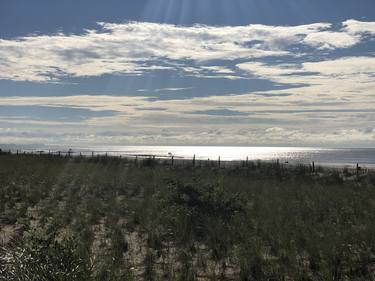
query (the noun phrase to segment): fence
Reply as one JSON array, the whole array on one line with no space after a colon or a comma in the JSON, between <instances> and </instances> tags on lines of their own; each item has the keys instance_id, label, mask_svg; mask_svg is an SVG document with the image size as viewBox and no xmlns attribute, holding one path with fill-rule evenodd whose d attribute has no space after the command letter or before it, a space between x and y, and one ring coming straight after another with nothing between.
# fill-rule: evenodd
<instances>
[{"instance_id":1,"label":"fence","mask_svg":"<svg viewBox=\"0 0 375 281\"><path fill-rule=\"evenodd\" d=\"M245 167L255 167L259 166L263 163L267 163L276 168L285 168L298 166L310 169L311 172L315 173L321 169L321 166L317 166L313 160L310 164L303 163L305 164L298 163L292 164L288 161L280 161L279 159L271 160L250 160L248 156L243 160L223 160L219 155L217 159L198 159L195 154L190 158L183 157L170 154L166 155L136 154L128 154L121 151L94 151L84 150L80 151L69 149L65 151L53 150L4 150L0 149L0 154L25 155L49 156L70 158L70 157L93 158L118 158L130 161L132 160L137 164L145 164L160 163L172 166L184 166L201 167L206 166L222 168ZM358 175L367 173L369 169L365 167L361 167L358 162L356 165L349 166L347 165L336 169L342 170L343 172L350 171L354 171Z\"/></svg>"}]
</instances>

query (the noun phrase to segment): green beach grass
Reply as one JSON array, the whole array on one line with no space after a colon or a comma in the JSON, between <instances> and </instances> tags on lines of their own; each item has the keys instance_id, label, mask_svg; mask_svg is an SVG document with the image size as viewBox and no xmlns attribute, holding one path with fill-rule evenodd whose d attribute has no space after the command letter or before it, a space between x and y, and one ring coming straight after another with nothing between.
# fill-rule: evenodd
<instances>
[{"instance_id":1,"label":"green beach grass","mask_svg":"<svg viewBox=\"0 0 375 281\"><path fill-rule=\"evenodd\" d=\"M0 280L375 280L375 173L371 171L359 175L349 170L319 168L313 173L309 167L301 166L284 167L276 164L258 162L224 168L213 166L172 165L151 159L141 160L100 157L91 158L0 154Z\"/></svg>"}]
</instances>

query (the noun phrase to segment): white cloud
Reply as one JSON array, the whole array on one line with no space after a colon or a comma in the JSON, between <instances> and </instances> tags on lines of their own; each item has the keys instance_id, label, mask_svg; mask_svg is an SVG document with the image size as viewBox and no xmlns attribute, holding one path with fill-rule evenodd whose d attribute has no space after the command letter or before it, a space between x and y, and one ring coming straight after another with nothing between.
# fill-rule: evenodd
<instances>
[{"instance_id":1,"label":"white cloud","mask_svg":"<svg viewBox=\"0 0 375 281\"><path fill-rule=\"evenodd\" d=\"M236 65L238 68L242 70L250 73L258 77L267 79L279 82L283 79L283 75L288 75L303 72L302 67L294 64L286 64L270 65L260 62L247 62Z\"/></svg>"},{"instance_id":2,"label":"white cloud","mask_svg":"<svg viewBox=\"0 0 375 281\"><path fill-rule=\"evenodd\" d=\"M191 87L176 87L174 88L166 88L150 89L138 89L137 92L165 92L163 91L170 92L176 92L181 91L194 89Z\"/></svg>"},{"instance_id":3,"label":"white cloud","mask_svg":"<svg viewBox=\"0 0 375 281\"><path fill-rule=\"evenodd\" d=\"M206 61L218 59L230 60L256 58L261 58L269 56L299 55L289 49L294 44L305 44L320 49L324 48L328 49L349 47L359 42L361 37L357 33L373 32L373 23L367 23L350 20L344 23L346 29L341 32L330 31L331 25L327 23L320 23L297 26L273 26L259 25L237 26L179 26L164 24L139 22L119 23L99 23L99 30L89 30L82 34L33 35L20 38L0 40L0 79L4 79L20 81L55 82L66 76L71 77L98 76L105 74L124 74L139 75L147 71L162 69L180 69L191 75L214 77L219 76L233 79L237 76L230 69L218 66L205 66ZM204 73L208 71L212 74Z\"/></svg>"},{"instance_id":4,"label":"white cloud","mask_svg":"<svg viewBox=\"0 0 375 281\"><path fill-rule=\"evenodd\" d=\"M351 19L344 22L343 21L344 30L348 32L348 33L355 34L365 33L370 34L375 34L375 22L364 22Z\"/></svg>"},{"instance_id":5,"label":"white cloud","mask_svg":"<svg viewBox=\"0 0 375 281\"><path fill-rule=\"evenodd\" d=\"M340 59L324 61L316 62L309 62L303 63L303 69L308 72L317 72L323 75L331 76L336 77L341 77L345 78L349 75L350 77L355 78L351 75L367 75L369 79L373 80L373 76L375 73L375 57L345 57Z\"/></svg>"},{"instance_id":6,"label":"white cloud","mask_svg":"<svg viewBox=\"0 0 375 281\"><path fill-rule=\"evenodd\" d=\"M270 107L277 108L291 112L301 112L299 115L306 119L315 120L322 132L331 131L349 126L360 127L366 127L370 123L375 121L375 115L372 111L375 106L374 92L375 86L375 57L345 57L341 59L312 62L307 62L299 64L276 64L271 65L257 62L257 63L252 62L244 63L237 65L240 69L258 77L286 85L287 89L273 90L262 92L265 96L269 94L273 96L275 102L275 96L279 98L274 105L269 104ZM275 116L280 116L280 113L273 111ZM293 119L289 116L289 120L291 123Z\"/></svg>"},{"instance_id":7,"label":"white cloud","mask_svg":"<svg viewBox=\"0 0 375 281\"><path fill-rule=\"evenodd\" d=\"M372 143L375 139L375 131L367 132L364 130L352 129L333 130L329 132L313 131L302 129L292 129L277 127L268 127L259 129L248 126L240 128L236 127L232 128L224 128L214 127L209 130L204 130L201 128L192 128L189 130L184 130L180 128L167 127L162 129L148 128L132 128L132 134L128 134L125 130L104 130L100 132L93 132L89 130L84 130L73 132L67 129L56 132L44 129L33 130L27 129L16 129L10 128L4 129L0 129L0 138L2 142L18 144L37 143L74 146L77 145L98 144L113 145L130 145L134 144L143 145L162 143L166 145L185 144L204 144L217 145L228 144L251 145L264 145L265 143L269 145L299 145L302 143L306 145L340 145L361 144L365 146Z\"/></svg>"},{"instance_id":8,"label":"white cloud","mask_svg":"<svg viewBox=\"0 0 375 281\"><path fill-rule=\"evenodd\" d=\"M113 116L93 118L73 123L58 121L0 118L0 143L36 143L76 145L101 144L197 144L280 145L349 145L353 143L368 146L375 142L375 130L369 129L375 120L375 113L370 111L375 108L373 96L367 99L355 93L347 100L340 99L341 90L338 95L320 96L309 89L299 88L290 96L275 96L271 98L250 93L245 95L215 96L182 100L163 100L149 101L146 97L94 96L85 95L79 96L51 97L4 97L0 99L0 106L40 106L84 108L96 111L113 110L118 113ZM216 114L203 116L191 113L198 111L211 111L216 109ZM245 114L227 116L229 111L237 111Z\"/></svg>"},{"instance_id":9,"label":"white cloud","mask_svg":"<svg viewBox=\"0 0 375 281\"><path fill-rule=\"evenodd\" d=\"M303 41L307 44L320 49L326 49L347 48L353 46L360 42L360 38L359 36L342 32L323 31L321 32L308 34Z\"/></svg>"},{"instance_id":10,"label":"white cloud","mask_svg":"<svg viewBox=\"0 0 375 281\"><path fill-rule=\"evenodd\" d=\"M200 68L204 70L210 71L214 73L221 74L235 74L235 72L231 69L227 67L219 66L201 66Z\"/></svg>"},{"instance_id":11,"label":"white cloud","mask_svg":"<svg viewBox=\"0 0 375 281\"><path fill-rule=\"evenodd\" d=\"M373 77L375 73L375 57L344 57L339 59L314 62L306 62L299 64L273 64L271 65L260 62L249 62L238 64L237 67L242 70L250 73L258 77L281 83L302 84L320 84L325 83L337 87L337 83L344 83L340 80L350 78L347 82L353 85L348 87L348 90L354 90L353 87L359 82L375 84Z\"/></svg>"},{"instance_id":12,"label":"white cloud","mask_svg":"<svg viewBox=\"0 0 375 281\"><path fill-rule=\"evenodd\" d=\"M363 37L367 35L371 35L375 34L375 22L365 22L354 20L348 20L342 23L343 27L340 32L328 31L321 31L309 34L305 37L304 42L309 45L310 45L319 49L326 49L347 48L353 46L357 44L361 41Z\"/></svg>"},{"instance_id":13,"label":"white cloud","mask_svg":"<svg viewBox=\"0 0 375 281\"><path fill-rule=\"evenodd\" d=\"M187 90L191 90L193 88L191 87L186 87L184 88L168 88L154 89L153 91L157 92L168 91L174 92Z\"/></svg>"}]
</instances>

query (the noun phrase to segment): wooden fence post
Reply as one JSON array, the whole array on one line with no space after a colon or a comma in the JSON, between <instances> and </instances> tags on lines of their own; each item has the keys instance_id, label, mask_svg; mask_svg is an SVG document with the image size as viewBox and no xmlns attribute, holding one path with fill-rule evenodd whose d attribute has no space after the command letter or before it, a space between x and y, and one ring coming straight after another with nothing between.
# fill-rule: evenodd
<instances>
[{"instance_id":1,"label":"wooden fence post","mask_svg":"<svg viewBox=\"0 0 375 281\"><path fill-rule=\"evenodd\" d=\"M219 155L218 162L218 166L220 169L221 163L221 159Z\"/></svg>"},{"instance_id":2,"label":"wooden fence post","mask_svg":"<svg viewBox=\"0 0 375 281\"><path fill-rule=\"evenodd\" d=\"M195 167L196 157L196 155L194 153L193 160L193 167Z\"/></svg>"},{"instance_id":3,"label":"wooden fence post","mask_svg":"<svg viewBox=\"0 0 375 281\"><path fill-rule=\"evenodd\" d=\"M312 172L315 173L315 164L313 160L312 165Z\"/></svg>"},{"instance_id":4,"label":"wooden fence post","mask_svg":"<svg viewBox=\"0 0 375 281\"><path fill-rule=\"evenodd\" d=\"M171 156L171 165L174 166L174 156Z\"/></svg>"}]
</instances>

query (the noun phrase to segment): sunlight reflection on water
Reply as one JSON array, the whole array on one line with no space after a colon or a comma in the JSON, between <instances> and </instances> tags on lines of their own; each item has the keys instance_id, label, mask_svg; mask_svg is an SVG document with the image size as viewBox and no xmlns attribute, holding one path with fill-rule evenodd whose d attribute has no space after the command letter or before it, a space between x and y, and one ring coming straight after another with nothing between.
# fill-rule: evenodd
<instances>
[{"instance_id":1,"label":"sunlight reflection on water","mask_svg":"<svg viewBox=\"0 0 375 281\"><path fill-rule=\"evenodd\" d=\"M113 154L121 155L153 155L163 157L174 155L176 157L180 157L186 159L192 159L195 155L197 160L216 160L220 157L222 161L243 160L247 158L250 160L260 160L267 161L279 159L281 161L295 163L311 163L312 160L319 164L342 165L351 165L357 163L365 164L368 166L375 166L375 149L370 148L358 149L340 149L318 148L292 147L244 147L212 146L110 146L108 147L91 147L86 149L90 150L109 151L113 151Z\"/></svg>"}]
</instances>

